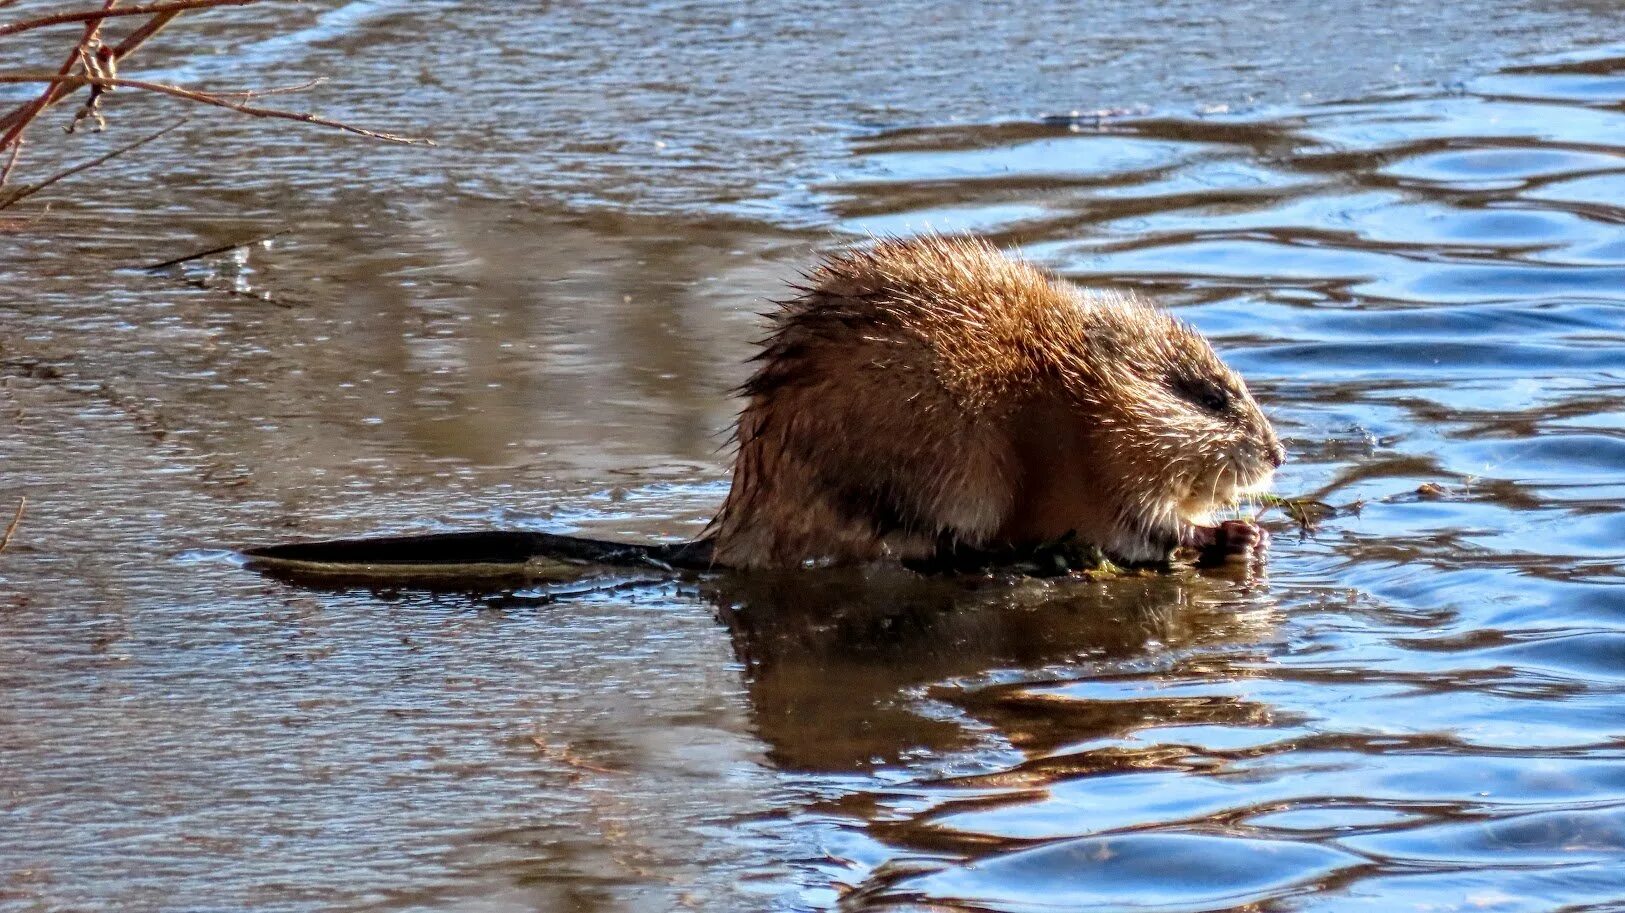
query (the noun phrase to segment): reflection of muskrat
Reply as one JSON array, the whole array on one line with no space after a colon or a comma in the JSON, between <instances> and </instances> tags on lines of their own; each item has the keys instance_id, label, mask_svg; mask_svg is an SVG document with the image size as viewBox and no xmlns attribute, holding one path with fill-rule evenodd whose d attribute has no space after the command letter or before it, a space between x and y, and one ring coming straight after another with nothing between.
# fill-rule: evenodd
<instances>
[{"instance_id":1,"label":"reflection of muskrat","mask_svg":"<svg viewBox=\"0 0 1625 913\"><path fill-rule=\"evenodd\" d=\"M1073 536L1123 562L1159 562L1181 546L1221 555L1244 554L1263 540L1257 526L1236 520L1212 527L1211 511L1267 484L1285 452L1239 376L1225 366L1199 332L1142 299L1119 294L1086 293L975 238L888 240L828 258L777 314L758 369L746 384L732 489L713 524L716 563L736 568L925 558L942 549L1018 549Z\"/></svg>"}]
</instances>

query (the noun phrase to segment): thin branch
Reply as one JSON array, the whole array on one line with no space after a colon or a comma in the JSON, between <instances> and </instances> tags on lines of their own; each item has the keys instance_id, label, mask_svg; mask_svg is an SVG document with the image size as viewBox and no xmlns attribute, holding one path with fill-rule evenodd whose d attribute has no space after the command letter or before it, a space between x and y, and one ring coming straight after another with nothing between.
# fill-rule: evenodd
<instances>
[{"instance_id":1,"label":"thin branch","mask_svg":"<svg viewBox=\"0 0 1625 913\"><path fill-rule=\"evenodd\" d=\"M16 509L15 514L0 540L0 552L4 552L9 545L18 526L22 520L27 503L27 496L22 496Z\"/></svg>"},{"instance_id":2,"label":"thin branch","mask_svg":"<svg viewBox=\"0 0 1625 913\"><path fill-rule=\"evenodd\" d=\"M209 91L201 93L224 99L239 99L246 101L266 96L289 94L305 91L328 81L328 77L316 77L300 83L263 89L253 89L226 91Z\"/></svg>"},{"instance_id":3,"label":"thin branch","mask_svg":"<svg viewBox=\"0 0 1625 913\"><path fill-rule=\"evenodd\" d=\"M24 138L19 136L12 147L6 163L0 170L0 189L3 189L18 161L24 142Z\"/></svg>"},{"instance_id":4,"label":"thin branch","mask_svg":"<svg viewBox=\"0 0 1625 913\"><path fill-rule=\"evenodd\" d=\"M424 138L408 137L366 129L309 113L286 111L233 102L219 95L161 83L120 78L111 79L77 75L58 75L25 72L21 73L0 73L0 84L13 84L47 82L79 86L86 85L113 88L125 87L158 93L208 105L224 108L252 116L290 120L328 127L354 134L400 144L435 146L434 141Z\"/></svg>"},{"instance_id":5,"label":"thin branch","mask_svg":"<svg viewBox=\"0 0 1625 913\"><path fill-rule=\"evenodd\" d=\"M6 170L7 175L14 168L21 145L22 136L32 122L57 98L62 87L54 85L46 87L36 99L17 109L15 118L7 118L8 125L0 139L0 150L13 145L13 154ZM80 39L59 67L58 75L68 75L83 57L88 47L98 38L102 22L100 17L86 23ZM117 4L118 0L104 0L102 12L108 12ZM0 185L5 182L0 177Z\"/></svg>"},{"instance_id":6,"label":"thin branch","mask_svg":"<svg viewBox=\"0 0 1625 913\"><path fill-rule=\"evenodd\" d=\"M76 85L56 84L49 89L43 105L37 110L33 110L34 102L27 102L0 118L0 129L6 130L8 137L12 135L19 120L23 120L23 127L44 110L80 88ZM112 49L112 58L115 64L130 54L171 22L182 11L172 11L156 15L138 28ZM69 63L77 59L77 50ZM4 147L4 141L0 141L0 148Z\"/></svg>"},{"instance_id":7,"label":"thin branch","mask_svg":"<svg viewBox=\"0 0 1625 913\"><path fill-rule=\"evenodd\" d=\"M78 22L89 22L111 17L163 14L225 6L246 6L262 0L168 0L168 2L158 2L112 10L95 10L68 12L48 15L26 20L0 25L0 37L25 31L54 25Z\"/></svg>"},{"instance_id":8,"label":"thin branch","mask_svg":"<svg viewBox=\"0 0 1625 913\"><path fill-rule=\"evenodd\" d=\"M307 90L327 82L329 77L315 77L303 82L286 86L230 92L219 92L209 93L224 97L240 97L246 100L259 97L295 93Z\"/></svg>"},{"instance_id":9,"label":"thin branch","mask_svg":"<svg viewBox=\"0 0 1625 913\"><path fill-rule=\"evenodd\" d=\"M0 210L6 209L25 198L33 195L59 181L140 147L166 134L184 124L188 119L182 118L170 126L90 160L70 167L37 183L23 187L8 195L0 195Z\"/></svg>"},{"instance_id":10,"label":"thin branch","mask_svg":"<svg viewBox=\"0 0 1625 913\"><path fill-rule=\"evenodd\" d=\"M54 77L39 73L0 72L0 85L42 82L48 85L37 95L0 114L0 211L62 180L144 145L175 128L177 124L8 194L4 185L16 174L28 131L47 109L88 86L91 95L73 122L77 126L86 116L101 120L95 106L101 94L119 86L168 95L197 103L224 108L255 117L292 120L390 142L413 145L436 145L430 140L365 129L314 114L247 104L258 97L301 91L325 81L316 78L297 85L232 92L214 92L118 77L118 64L184 12L215 7L238 7L256 4L264 0L166 0L142 3L137 0L99 0L101 8L52 14L0 24L0 37L39 28L76 22L83 23L83 34ZM132 16L148 17L111 47L100 40L104 20ZM16 5L17 0L0 0L0 10Z\"/></svg>"},{"instance_id":11,"label":"thin branch","mask_svg":"<svg viewBox=\"0 0 1625 913\"><path fill-rule=\"evenodd\" d=\"M120 60L132 52L143 43L164 28L180 14L183 10L172 10L155 16L132 32L114 48L114 60Z\"/></svg>"},{"instance_id":12,"label":"thin branch","mask_svg":"<svg viewBox=\"0 0 1625 913\"><path fill-rule=\"evenodd\" d=\"M216 247L138 268L148 272L157 272L178 265L207 257L213 256L246 247L276 238L289 233L292 229L284 228L272 233L243 241Z\"/></svg>"}]
</instances>

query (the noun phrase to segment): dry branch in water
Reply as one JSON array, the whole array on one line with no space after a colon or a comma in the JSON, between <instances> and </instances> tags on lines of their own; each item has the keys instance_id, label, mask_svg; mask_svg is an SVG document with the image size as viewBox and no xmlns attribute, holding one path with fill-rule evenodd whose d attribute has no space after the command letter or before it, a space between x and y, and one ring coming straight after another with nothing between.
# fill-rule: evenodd
<instances>
[{"instance_id":1,"label":"dry branch in water","mask_svg":"<svg viewBox=\"0 0 1625 913\"><path fill-rule=\"evenodd\" d=\"M9 193L0 192L0 209L4 209L46 188L59 181L144 145L170 132L186 122L184 118L167 127L87 161L64 169L39 182L19 188Z\"/></svg>"},{"instance_id":2,"label":"dry branch in water","mask_svg":"<svg viewBox=\"0 0 1625 913\"><path fill-rule=\"evenodd\" d=\"M218 246L139 267L142 271L153 272L161 271L171 267L266 242L289 233L290 229L284 228L271 233L246 240Z\"/></svg>"},{"instance_id":3,"label":"dry branch in water","mask_svg":"<svg viewBox=\"0 0 1625 913\"><path fill-rule=\"evenodd\" d=\"M19 502L13 518L0 538L0 552L4 552L9 545L23 517L27 502L27 496L22 496Z\"/></svg>"},{"instance_id":4,"label":"dry branch in water","mask_svg":"<svg viewBox=\"0 0 1625 913\"><path fill-rule=\"evenodd\" d=\"M69 132L88 119L101 129L104 123L100 103L106 93L122 87L172 97L190 103L223 108L254 117L296 121L388 142L431 146L433 141L364 128L312 113L286 110L250 104L257 97L300 91L323 82L319 78L298 85L259 90L220 92L167 84L120 75L120 63L183 12L216 7L238 7L286 0L175 0L120 6L120 0L102 0L101 8L69 10L0 25L0 38L53 26L80 24L80 33L57 70L0 70L0 84L41 84L39 95L0 115L0 211L50 185L141 146L174 129L179 123L83 163L58 171L49 177L7 194L3 190L15 172L28 131L45 111L85 87L90 94L67 128ZM101 32L105 20L147 16L117 44L104 43ZM0 9L10 5L11 0L0 0Z\"/></svg>"}]
</instances>

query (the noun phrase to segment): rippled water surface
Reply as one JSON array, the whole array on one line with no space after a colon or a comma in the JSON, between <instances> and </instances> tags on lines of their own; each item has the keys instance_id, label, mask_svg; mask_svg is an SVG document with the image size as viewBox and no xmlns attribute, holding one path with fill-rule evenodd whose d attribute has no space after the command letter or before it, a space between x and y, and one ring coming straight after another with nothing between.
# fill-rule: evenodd
<instances>
[{"instance_id":1,"label":"rippled water surface","mask_svg":"<svg viewBox=\"0 0 1625 913\"><path fill-rule=\"evenodd\" d=\"M0 565L0 909L1195 911L1226 910L1625 910L1625 57L1618 4L1527 0L1486 4L1030 4L1009 18L955 5L550 5L354 2L199 15L147 59L163 79L265 85L343 71L302 105L441 141L434 150L385 147L292 126L202 116L152 148L93 172L0 230L0 528L24 494L29 506ZM301 591L248 574L229 548L300 537L499 526L636 537L693 535L726 490L725 435L763 302L819 251L862 234L972 228L1085 285L1143 288L1204 329L1272 411L1292 454L1278 487L1340 508L1312 531L1279 517L1268 573L1070 581L921 581L901 572L688 580L625 577L491 596ZM42 130L25 164L90 154L165 116L149 99L115 97L105 138ZM149 274L131 268L282 230L273 241Z\"/></svg>"}]
</instances>

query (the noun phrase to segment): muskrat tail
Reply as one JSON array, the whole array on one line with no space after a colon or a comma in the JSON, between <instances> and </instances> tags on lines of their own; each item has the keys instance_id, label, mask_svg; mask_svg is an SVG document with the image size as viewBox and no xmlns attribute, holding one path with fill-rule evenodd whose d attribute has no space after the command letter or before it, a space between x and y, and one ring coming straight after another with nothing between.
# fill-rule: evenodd
<instances>
[{"instance_id":1,"label":"muskrat tail","mask_svg":"<svg viewBox=\"0 0 1625 913\"><path fill-rule=\"evenodd\" d=\"M664 544L619 542L531 531L477 531L403 536L332 540L274 545L247 549L241 552L246 567L274 577L307 586L414 588L445 590L478 590L577 578L591 574L595 569L629 568L672 573L714 570L712 539Z\"/></svg>"}]
</instances>

